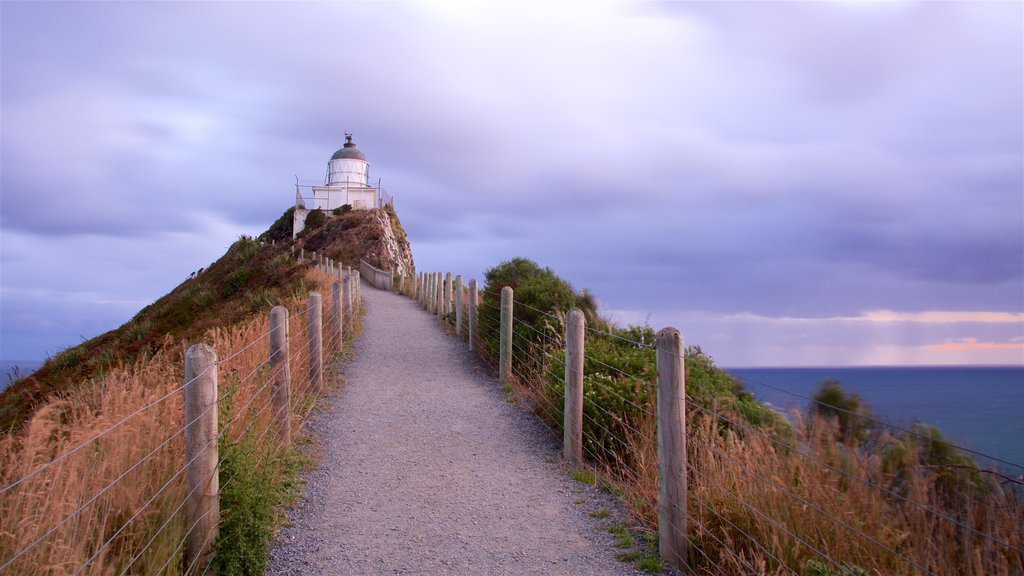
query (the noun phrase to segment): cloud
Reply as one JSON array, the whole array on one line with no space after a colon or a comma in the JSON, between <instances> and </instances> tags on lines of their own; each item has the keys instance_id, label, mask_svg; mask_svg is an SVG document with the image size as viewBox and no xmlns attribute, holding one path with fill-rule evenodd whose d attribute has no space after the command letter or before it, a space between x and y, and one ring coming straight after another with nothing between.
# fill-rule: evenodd
<instances>
[{"instance_id":1,"label":"cloud","mask_svg":"<svg viewBox=\"0 0 1024 576\"><path fill-rule=\"evenodd\" d=\"M739 320L751 322L813 323L830 322L905 323L941 324L962 323L1006 323L1024 325L1024 313L997 312L991 311L946 311L900 312L887 310L865 312L855 316L823 317L774 317L745 313L721 316L723 320Z\"/></svg>"},{"instance_id":2,"label":"cloud","mask_svg":"<svg viewBox=\"0 0 1024 576\"><path fill-rule=\"evenodd\" d=\"M928 346L929 350L958 352L963 351L996 350L1013 350L1024 352L1024 339L1020 338L1016 338L1010 342L981 342L976 338L963 338L952 341L948 341L942 344Z\"/></svg>"},{"instance_id":3,"label":"cloud","mask_svg":"<svg viewBox=\"0 0 1024 576\"><path fill-rule=\"evenodd\" d=\"M1024 8L1015 3L695 3L548 5L531 10L492 4L452 9L430 4L4 4L0 196L5 290L61 285L70 293L130 300L162 294L239 233L259 233L292 203L294 178L317 181L344 131L351 131L395 201L421 267L475 274L514 256L528 256L597 294L610 309L642 311L661 323L687 321L692 335L720 347L727 358L819 357L838 362L883 357L879 351L965 338L996 342L1011 338L1024 304L1024 148ZM65 262L75 271L58 278L44 266L31 265L33 243L38 258ZM788 348L754 352L746 345L771 337L774 329ZM83 265L103 255L111 289Z\"/></svg>"}]
</instances>

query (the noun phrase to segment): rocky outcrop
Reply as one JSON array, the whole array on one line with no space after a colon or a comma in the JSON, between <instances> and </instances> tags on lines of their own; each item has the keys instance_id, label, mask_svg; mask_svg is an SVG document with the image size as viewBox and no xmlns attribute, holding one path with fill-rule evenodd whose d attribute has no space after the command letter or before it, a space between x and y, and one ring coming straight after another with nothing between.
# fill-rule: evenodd
<instances>
[{"instance_id":1,"label":"rocky outcrop","mask_svg":"<svg viewBox=\"0 0 1024 576\"><path fill-rule=\"evenodd\" d=\"M297 247L323 254L350 267L358 267L360 260L365 260L374 267L384 270L393 270L396 275L408 276L414 274L415 266L410 245L404 230L393 207L387 206L381 209L354 210L338 215L328 216L325 221L314 228L309 227L301 232L296 240Z\"/></svg>"}]
</instances>

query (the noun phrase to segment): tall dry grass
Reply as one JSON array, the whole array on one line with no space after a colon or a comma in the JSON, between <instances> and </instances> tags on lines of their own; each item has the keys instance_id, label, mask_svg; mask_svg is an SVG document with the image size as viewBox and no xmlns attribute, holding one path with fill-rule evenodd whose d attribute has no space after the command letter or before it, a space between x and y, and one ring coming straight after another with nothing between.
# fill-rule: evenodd
<instances>
[{"instance_id":1,"label":"tall dry grass","mask_svg":"<svg viewBox=\"0 0 1024 576\"><path fill-rule=\"evenodd\" d=\"M162 349L150 358L112 368L103 377L40 405L26 427L0 438L0 489L18 483L0 494L0 567L1 574L182 574L184 527L183 352L192 342L166 341ZM257 451L268 454L279 450L271 421L268 356L268 309L237 325L211 330L201 339L217 350L222 433L230 446L248 433L256 439ZM325 295L324 316L331 313L329 294L333 277L313 270L284 304L290 311L290 357L292 380L292 428L299 429L320 391L311 389L308 369L309 351L305 330L306 288L311 285ZM325 355L340 350L341 344L325 329Z\"/></svg>"},{"instance_id":2,"label":"tall dry grass","mask_svg":"<svg viewBox=\"0 0 1024 576\"><path fill-rule=\"evenodd\" d=\"M898 471L887 467L885 447L909 446L907 438L881 437L873 448L845 443L837 422L817 415L791 414L791 434L783 437L745 424L741 415L716 407L699 408L688 408L688 496L690 563L695 573L720 575L743 574L801 574L811 560L817 560L838 573L845 567L858 567L870 574L1024 575L1024 502L1018 489L997 475L965 470L950 470L924 462L919 451L908 450ZM645 410L639 418L623 416L621 432L609 443L609 438L584 438L586 458L605 483L621 496L643 526L657 531L658 482L657 425L653 412ZM561 407L551 401L548 381L540 374L515 371L514 387L546 420L558 422Z\"/></svg>"}]
</instances>

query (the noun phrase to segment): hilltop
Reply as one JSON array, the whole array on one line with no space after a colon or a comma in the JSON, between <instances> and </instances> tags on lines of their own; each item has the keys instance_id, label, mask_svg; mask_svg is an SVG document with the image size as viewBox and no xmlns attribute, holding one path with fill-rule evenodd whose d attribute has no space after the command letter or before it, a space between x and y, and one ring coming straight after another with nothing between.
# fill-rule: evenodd
<instances>
[{"instance_id":1,"label":"hilltop","mask_svg":"<svg viewBox=\"0 0 1024 576\"><path fill-rule=\"evenodd\" d=\"M409 242L395 210L390 205L381 209L340 211L336 214L321 213L307 221L307 229L292 240L292 209L287 210L268 230L255 238L242 235L219 259L144 308L122 326L62 351L50 358L32 375L14 383L0 394L0 429L7 430L21 425L31 416L36 407L51 397L95 381L112 367L128 365L147 358L161 350L174 350L181 355L188 344L203 340L210 330L236 323L252 315L268 310L291 291L309 291L305 274L311 263L297 261L294 257L300 250L315 251L356 269L362 259L379 269L393 269L398 273L411 274L415 268Z\"/></svg>"}]
</instances>

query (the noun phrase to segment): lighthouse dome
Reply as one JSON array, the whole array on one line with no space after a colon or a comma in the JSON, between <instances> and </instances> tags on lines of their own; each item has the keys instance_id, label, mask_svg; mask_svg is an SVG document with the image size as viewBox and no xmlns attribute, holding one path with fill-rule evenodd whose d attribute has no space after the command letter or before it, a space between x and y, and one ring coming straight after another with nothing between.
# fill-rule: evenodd
<instances>
[{"instance_id":1,"label":"lighthouse dome","mask_svg":"<svg viewBox=\"0 0 1024 576\"><path fill-rule=\"evenodd\" d=\"M335 152L329 162L326 185L367 186L369 177L369 163L365 155L353 143L351 134L346 134L346 141L342 148Z\"/></svg>"},{"instance_id":2,"label":"lighthouse dome","mask_svg":"<svg viewBox=\"0 0 1024 576\"><path fill-rule=\"evenodd\" d=\"M356 146L351 140L351 135L347 135L347 141L342 148L336 151L331 158L331 160L344 159L352 159L365 161L367 160L365 156Z\"/></svg>"}]
</instances>

